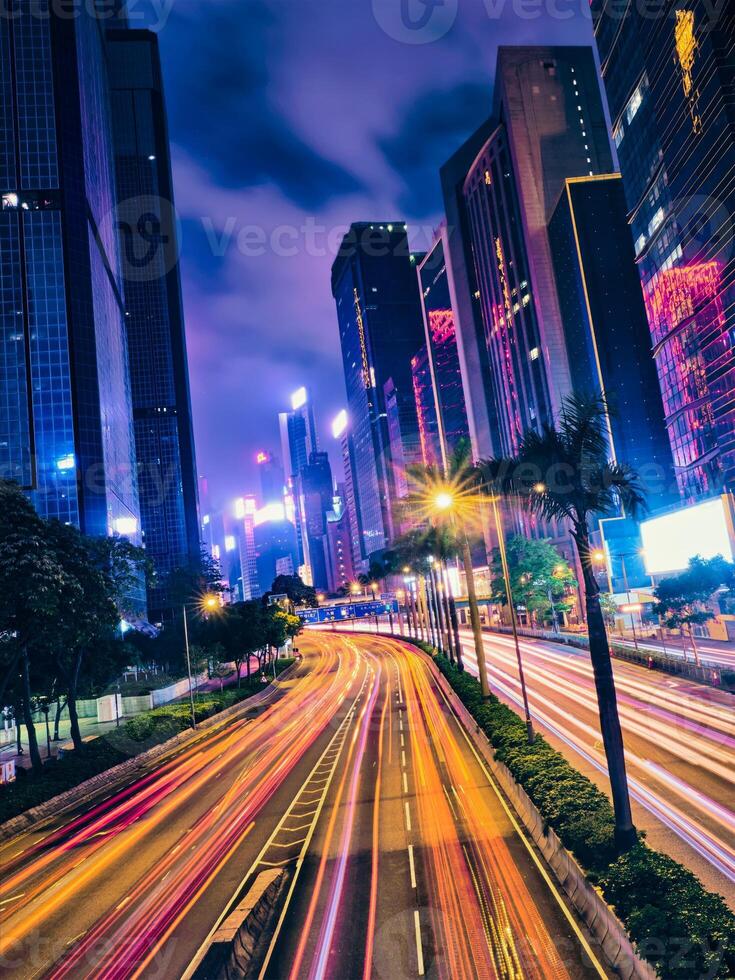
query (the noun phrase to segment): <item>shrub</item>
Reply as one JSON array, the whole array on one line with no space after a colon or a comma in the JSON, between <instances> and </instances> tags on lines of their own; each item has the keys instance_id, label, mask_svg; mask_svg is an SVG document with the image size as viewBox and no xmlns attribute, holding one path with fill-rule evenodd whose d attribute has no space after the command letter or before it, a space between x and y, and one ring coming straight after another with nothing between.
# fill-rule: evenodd
<instances>
[{"instance_id":1,"label":"shrub","mask_svg":"<svg viewBox=\"0 0 735 980\"><path fill-rule=\"evenodd\" d=\"M694 977L726 978L735 976L735 918L720 896L706 891L694 875L672 859L641 844L612 864L600 882L606 899L624 922L639 951L653 965L661 976L673 980L690 980Z\"/></svg>"}]
</instances>

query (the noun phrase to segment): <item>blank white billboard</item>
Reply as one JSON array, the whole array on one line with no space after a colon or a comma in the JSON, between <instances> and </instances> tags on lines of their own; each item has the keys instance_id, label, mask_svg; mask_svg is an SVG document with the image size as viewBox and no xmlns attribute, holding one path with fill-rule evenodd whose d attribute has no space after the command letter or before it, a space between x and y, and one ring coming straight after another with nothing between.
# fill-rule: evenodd
<instances>
[{"instance_id":1,"label":"blank white billboard","mask_svg":"<svg viewBox=\"0 0 735 980\"><path fill-rule=\"evenodd\" d=\"M685 508L660 517L641 522L640 527L646 571L650 576L676 572L686 569L691 558L698 555L705 559L721 555L728 560L732 560L733 552L724 499L718 498L698 505Z\"/></svg>"}]
</instances>

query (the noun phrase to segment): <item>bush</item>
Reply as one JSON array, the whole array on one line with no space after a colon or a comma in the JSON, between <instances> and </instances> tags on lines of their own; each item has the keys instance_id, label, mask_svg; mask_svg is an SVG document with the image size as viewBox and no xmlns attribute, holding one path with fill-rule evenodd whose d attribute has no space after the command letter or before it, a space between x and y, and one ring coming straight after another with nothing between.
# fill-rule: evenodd
<instances>
[{"instance_id":1,"label":"bush","mask_svg":"<svg viewBox=\"0 0 735 980\"><path fill-rule=\"evenodd\" d=\"M724 979L735 976L735 917L720 896L707 891L696 876L672 859L652 850L640 842L624 856L617 857L614 842L614 814L608 798L588 779L571 766L542 736L536 735L533 746L527 743L525 723L514 711L493 696L483 702L479 681L457 668L425 644L416 644L434 657L434 661L487 736L494 749L497 760L504 763L563 843L577 858L623 922L640 955L653 965L663 980Z\"/></svg>"},{"instance_id":2,"label":"bush","mask_svg":"<svg viewBox=\"0 0 735 980\"><path fill-rule=\"evenodd\" d=\"M660 975L673 980L689 980L694 977L712 977L723 978L735 976L735 918L720 896L706 891L692 873L670 858L654 851L641 844L612 864L600 882L607 900L624 922L639 951L653 964Z\"/></svg>"}]
</instances>

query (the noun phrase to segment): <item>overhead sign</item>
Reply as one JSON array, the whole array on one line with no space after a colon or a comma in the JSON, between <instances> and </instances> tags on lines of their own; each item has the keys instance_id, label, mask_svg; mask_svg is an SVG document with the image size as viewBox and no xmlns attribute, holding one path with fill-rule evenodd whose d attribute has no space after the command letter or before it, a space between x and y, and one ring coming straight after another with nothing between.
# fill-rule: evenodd
<instances>
[{"instance_id":1,"label":"overhead sign","mask_svg":"<svg viewBox=\"0 0 735 980\"><path fill-rule=\"evenodd\" d=\"M352 619L360 619L378 615L385 615L389 613L398 613L398 604L396 599L388 600L348 603L331 606L323 606L316 608L298 608L296 613L305 625L316 625L323 623L346 621Z\"/></svg>"}]
</instances>

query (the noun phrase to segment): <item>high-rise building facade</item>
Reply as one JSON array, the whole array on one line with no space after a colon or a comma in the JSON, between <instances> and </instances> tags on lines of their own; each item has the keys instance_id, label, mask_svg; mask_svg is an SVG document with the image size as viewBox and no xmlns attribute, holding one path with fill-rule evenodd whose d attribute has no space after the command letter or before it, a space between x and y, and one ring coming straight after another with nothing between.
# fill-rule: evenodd
<instances>
[{"instance_id":1,"label":"high-rise building facade","mask_svg":"<svg viewBox=\"0 0 735 980\"><path fill-rule=\"evenodd\" d=\"M350 565L353 572L362 571L361 540L359 524L358 490L355 484L353 469L353 453L348 412L342 409L332 422L332 434L335 440L339 440L343 466L344 478L342 501L349 525Z\"/></svg>"},{"instance_id":2,"label":"high-rise building facade","mask_svg":"<svg viewBox=\"0 0 735 980\"><path fill-rule=\"evenodd\" d=\"M435 395L428 349L425 342L411 360L412 380L422 462L424 466L442 467L442 453Z\"/></svg>"},{"instance_id":3,"label":"high-rise building facade","mask_svg":"<svg viewBox=\"0 0 735 980\"><path fill-rule=\"evenodd\" d=\"M672 454L665 428L662 403L651 348L644 301L633 252L622 184L619 174L568 179L550 222L550 236L565 342L568 351L572 385L576 392L603 392L608 403L611 456L619 462L632 466L640 475L647 492L647 504L653 509L675 502L677 497Z\"/></svg>"},{"instance_id":4,"label":"high-rise building facade","mask_svg":"<svg viewBox=\"0 0 735 980\"><path fill-rule=\"evenodd\" d=\"M298 560L295 567L303 569L303 574L310 578L310 562L308 537L305 527L305 516L300 495L299 484L301 471L307 466L311 453L318 450L314 410L309 391L305 387L301 387L291 395L291 411L279 413L279 422L282 452L286 473L286 495L293 501L294 517L298 547Z\"/></svg>"},{"instance_id":5,"label":"high-rise building facade","mask_svg":"<svg viewBox=\"0 0 735 980\"><path fill-rule=\"evenodd\" d=\"M86 533L102 536L117 531L139 544L141 539L122 280L115 221L116 207L115 179L103 22L84 4L71 17L59 15L55 7L45 1L14 4L13 14L0 18L0 259L2 266L0 285L0 474L27 489L40 515L79 526Z\"/></svg>"},{"instance_id":6,"label":"high-rise building facade","mask_svg":"<svg viewBox=\"0 0 735 980\"><path fill-rule=\"evenodd\" d=\"M118 207L117 224L119 230L141 517L146 550L157 572L157 582L148 595L149 617L159 622L172 613L166 586L168 573L198 557L200 548L196 469L187 359L169 145L157 35L146 30L112 30L107 33Z\"/></svg>"},{"instance_id":7,"label":"high-rise building facade","mask_svg":"<svg viewBox=\"0 0 735 980\"><path fill-rule=\"evenodd\" d=\"M733 488L735 481L735 246L735 99L733 95L733 61L735 57L735 9L731 2L714 7L700 0L662 7L657 17L632 5L621 16L609 17L604 3L592 0L593 21L619 162L625 187L628 215L642 284L667 425L682 494L688 501Z\"/></svg>"},{"instance_id":8,"label":"high-rise building facade","mask_svg":"<svg viewBox=\"0 0 735 980\"><path fill-rule=\"evenodd\" d=\"M567 177L609 172L613 166L597 72L590 47L500 47L494 88L496 125L471 164L462 188L468 215L477 283L497 412L497 453L514 454L522 434L552 421L572 385L547 231L548 221Z\"/></svg>"},{"instance_id":9,"label":"high-rise building facade","mask_svg":"<svg viewBox=\"0 0 735 980\"><path fill-rule=\"evenodd\" d=\"M285 487L283 470L279 458L267 451L261 451L257 454L256 461L259 473L261 492L261 498L263 505L282 501Z\"/></svg>"},{"instance_id":10,"label":"high-rise building facade","mask_svg":"<svg viewBox=\"0 0 735 980\"><path fill-rule=\"evenodd\" d=\"M447 275L452 307L455 315L456 337L472 452L475 459L489 459L495 455L498 448L497 406L494 380L490 364L473 251L470 215L464 193L465 180L476 158L496 128L496 121L490 117L478 128L439 170L446 218L445 257L447 261Z\"/></svg>"},{"instance_id":11,"label":"high-rise building facade","mask_svg":"<svg viewBox=\"0 0 735 980\"><path fill-rule=\"evenodd\" d=\"M332 292L336 302L350 421L352 465L355 484L359 489L357 504L359 511L360 554L362 560L388 547L394 535L393 512L396 495L385 404L385 384L391 378L398 392L412 392L411 359L424 339L414 257L410 253L405 223L391 223L354 223L344 238L332 268ZM412 427L415 434L418 425L414 417Z\"/></svg>"},{"instance_id":12,"label":"high-rise building facade","mask_svg":"<svg viewBox=\"0 0 735 980\"><path fill-rule=\"evenodd\" d=\"M326 542L327 524L327 515L332 510L334 493L332 474L328 453L324 452L311 452L307 465L302 468L298 482L301 510L304 516L304 529L308 543L309 562L311 570L312 585L318 589L328 589Z\"/></svg>"},{"instance_id":13,"label":"high-rise building facade","mask_svg":"<svg viewBox=\"0 0 735 980\"><path fill-rule=\"evenodd\" d=\"M335 499L333 510L327 515L327 529L326 544L328 587L329 592L334 594L341 590L347 590L356 577L352 562L351 531L349 515L344 506L344 497L340 494Z\"/></svg>"},{"instance_id":14,"label":"high-rise building facade","mask_svg":"<svg viewBox=\"0 0 735 980\"><path fill-rule=\"evenodd\" d=\"M454 450L469 442L469 430L457 340L456 316L451 300L448 271L447 228L442 224L432 247L418 267L418 274L429 364L439 436L442 462L445 467Z\"/></svg>"}]
</instances>

